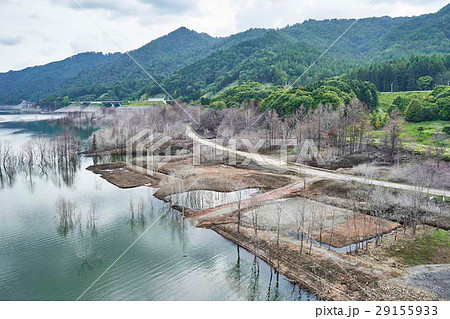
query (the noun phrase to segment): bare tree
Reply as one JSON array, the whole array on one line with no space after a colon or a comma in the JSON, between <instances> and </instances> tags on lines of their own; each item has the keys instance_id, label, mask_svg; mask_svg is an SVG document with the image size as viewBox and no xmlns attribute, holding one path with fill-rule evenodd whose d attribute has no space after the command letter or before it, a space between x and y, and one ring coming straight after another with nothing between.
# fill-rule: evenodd
<instances>
[{"instance_id":1,"label":"bare tree","mask_svg":"<svg viewBox=\"0 0 450 319\"><path fill-rule=\"evenodd\" d=\"M240 233L241 219L242 214L242 210L241 208L242 204L243 192L239 190L235 192L236 196L237 214L237 232Z\"/></svg>"},{"instance_id":2,"label":"bare tree","mask_svg":"<svg viewBox=\"0 0 450 319\"><path fill-rule=\"evenodd\" d=\"M314 208L312 208L312 214L311 219L309 225L308 231L310 243L309 252L310 256L312 251L312 246L313 238L312 238L314 230L314 226L316 214L316 209Z\"/></svg>"},{"instance_id":3,"label":"bare tree","mask_svg":"<svg viewBox=\"0 0 450 319\"><path fill-rule=\"evenodd\" d=\"M258 231L258 209L257 207L252 210L252 226L254 230L255 239L257 239Z\"/></svg>"},{"instance_id":4,"label":"bare tree","mask_svg":"<svg viewBox=\"0 0 450 319\"><path fill-rule=\"evenodd\" d=\"M391 114L387 124L384 130L383 138L382 140L384 148L386 152L387 157L390 162L393 162L396 153L401 145L402 141L400 138L400 136L403 130L402 126L404 122L399 112L394 110Z\"/></svg>"},{"instance_id":5,"label":"bare tree","mask_svg":"<svg viewBox=\"0 0 450 319\"><path fill-rule=\"evenodd\" d=\"M333 234L334 230L335 214L334 208L332 211L332 222L330 232L329 249L330 251L332 244Z\"/></svg>"},{"instance_id":6,"label":"bare tree","mask_svg":"<svg viewBox=\"0 0 450 319\"><path fill-rule=\"evenodd\" d=\"M280 235L281 221L282 211L282 207L278 207L277 209L276 216L276 234L277 232L276 238L276 242L278 248L280 245Z\"/></svg>"}]
</instances>

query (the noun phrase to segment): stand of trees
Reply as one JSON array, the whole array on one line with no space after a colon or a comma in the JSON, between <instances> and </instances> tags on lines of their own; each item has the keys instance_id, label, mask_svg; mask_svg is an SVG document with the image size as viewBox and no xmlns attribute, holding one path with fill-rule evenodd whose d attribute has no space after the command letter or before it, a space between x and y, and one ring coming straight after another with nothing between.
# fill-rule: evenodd
<instances>
[{"instance_id":1,"label":"stand of trees","mask_svg":"<svg viewBox=\"0 0 450 319\"><path fill-rule=\"evenodd\" d=\"M393 84L393 91L429 90L435 85L447 85L450 80L450 54L435 54L426 56L415 56L408 59L397 59L373 63L368 66L362 66L354 69L349 72L348 77L357 79L374 83L378 90L384 92L391 91L391 84Z\"/></svg>"},{"instance_id":2,"label":"stand of trees","mask_svg":"<svg viewBox=\"0 0 450 319\"><path fill-rule=\"evenodd\" d=\"M307 110L312 108L316 108L319 104L326 106L330 106L335 109L340 105L349 104L352 100L357 99L367 106L370 110L377 108L377 93L375 88L372 83L338 77L334 77L326 80L314 83L305 87L302 86L289 88L270 85L265 85L255 82L245 82L240 85L234 86L222 92L211 100L203 99L201 104L207 104L212 107L218 108L237 107L253 102L260 106L260 110L263 111L270 109L276 110L279 116L291 115L301 107Z\"/></svg>"},{"instance_id":3,"label":"stand of trees","mask_svg":"<svg viewBox=\"0 0 450 319\"><path fill-rule=\"evenodd\" d=\"M408 122L417 122L438 120L442 120L446 121L450 120L450 86L436 86L430 94L424 97L419 96L415 97L406 97L398 96L388 110L390 114L394 110L396 110L403 114Z\"/></svg>"}]
</instances>

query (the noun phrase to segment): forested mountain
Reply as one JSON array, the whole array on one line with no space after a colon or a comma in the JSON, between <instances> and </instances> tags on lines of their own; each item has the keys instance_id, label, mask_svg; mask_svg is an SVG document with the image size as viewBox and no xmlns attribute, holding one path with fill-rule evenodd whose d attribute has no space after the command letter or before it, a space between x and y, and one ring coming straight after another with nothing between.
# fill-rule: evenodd
<instances>
[{"instance_id":1,"label":"forested mountain","mask_svg":"<svg viewBox=\"0 0 450 319\"><path fill-rule=\"evenodd\" d=\"M310 20L278 30L269 31L258 38L240 43L226 49L220 50L176 72L164 80L163 84L175 96L196 99L208 93L216 93L234 82L252 81L282 85L295 81L305 70L327 47L355 22L355 20L333 19L320 21ZM436 13L415 17L390 18L386 17L361 19L341 38L321 60L302 77L300 84L306 84L332 76L348 72L358 66L368 67L369 62L380 61L393 57L410 57L418 54L441 53L450 53L450 33L448 21L450 21L450 4ZM151 95L158 93L157 85L151 84L141 92ZM416 70L412 73L425 73L424 68L420 72ZM356 77L365 80L371 80L361 77ZM398 45L404 42L408 45ZM416 87L410 85L411 90Z\"/></svg>"},{"instance_id":2,"label":"forested mountain","mask_svg":"<svg viewBox=\"0 0 450 319\"><path fill-rule=\"evenodd\" d=\"M287 36L275 31L268 31L262 36L252 40L246 41L216 52L176 72L164 81L163 85L176 96L183 96L189 99L196 99L208 91L216 92L237 80L244 81L251 80L265 83L270 82L282 84L288 83L289 78L304 71L308 64L312 63L316 57L320 54L319 50L307 44L296 41ZM142 92L151 95L158 93L158 86L152 85Z\"/></svg>"},{"instance_id":3,"label":"forested mountain","mask_svg":"<svg viewBox=\"0 0 450 319\"><path fill-rule=\"evenodd\" d=\"M24 100L32 100L36 101L54 93L59 88L79 74L90 68L117 61L120 56L119 54L106 54L90 52L76 55L61 61L55 62L42 66L30 67L18 72L11 71L6 73L0 73L0 104L9 104L18 103Z\"/></svg>"},{"instance_id":4,"label":"forested mountain","mask_svg":"<svg viewBox=\"0 0 450 319\"><path fill-rule=\"evenodd\" d=\"M212 52L221 48L225 48L236 43L257 37L267 30L253 29L225 38L214 38L204 33L201 34L183 27L163 37L155 40L137 50L129 52L141 65L150 74L158 81L162 81L166 77L175 71L198 60ZM122 55L118 60L113 63L103 65L83 73L73 79L68 88L61 92L62 95L78 97L87 100L98 99L100 94L100 99L122 99L126 97L139 98L132 92L137 92L149 83L153 83L143 71L126 55Z\"/></svg>"},{"instance_id":5,"label":"forested mountain","mask_svg":"<svg viewBox=\"0 0 450 319\"><path fill-rule=\"evenodd\" d=\"M280 85L292 82L340 35L353 23L354 19L333 19L320 21L310 20L278 30L252 29L230 37L218 38L181 28L130 53L151 74L176 98L196 99L208 93L215 94L234 82L255 81ZM391 18L387 17L360 19L315 66L308 71L298 84L306 84L332 76L348 73L357 78L368 79L363 70L376 70L375 66L369 64L393 58L404 60L416 55L425 55L437 53L450 53L450 4L436 13L413 17ZM46 97L57 98L67 95L73 100L110 99L121 99L138 98L143 94L154 95L162 93L128 56L122 54L104 55L96 53L86 53L44 66L0 74L0 104L17 103L23 99L35 101ZM383 90L386 80L379 80L384 83L378 88ZM407 90L414 87L406 84Z\"/></svg>"},{"instance_id":6,"label":"forested mountain","mask_svg":"<svg viewBox=\"0 0 450 319\"><path fill-rule=\"evenodd\" d=\"M89 99L95 99L99 98L112 99L122 98L129 95L134 91L141 88L148 83L149 79L131 59L126 54L116 54L113 59L106 59L100 54L96 54L97 60L90 60L84 59L78 64L65 62L79 60L79 55L69 59L42 67L27 69L17 72L9 72L5 74L0 74L0 103L18 103L20 99L37 100L50 95L68 96L72 98ZM213 38L206 34L200 34L185 28L181 28L171 33L151 42L137 50L130 52L133 57L140 62L142 66L156 78L161 79L173 72L173 71L194 61L201 55L205 55L213 49L217 39ZM18 96L5 87L8 85L21 90L22 95ZM39 77L41 73L44 88L39 87ZM41 68L55 77L47 77L46 72L40 73ZM23 84L27 85L25 90L20 88Z\"/></svg>"},{"instance_id":7,"label":"forested mountain","mask_svg":"<svg viewBox=\"0 0 450 319\"><path fill-rule=\"evenodd\" d=\"M140 48L130 53L142 66L146 70L157 80L161 80L176 70L193 62L200 57L206 55L215 48L216 39L206 34L200 34L185 28L181 28L165 36L155 40ZM101 65L79 74L65 87L61 94L88 100L100 98L101 99L120 99L129 96L135 91L140 89L151 81L147 76L127 55L123 54L114 63Z\"/></svg>"},{"instance_id":8,"label":"forested mountain","mask_svg":"<svg viewBox=\"0 0 450 319\"><path fill-rule=\"evenodd\" d=\"M86 100L103 99L121 99L131 96L151 81L135 63L125 54L102 55L101 53L83 53L64 60L37 67L29 68L19 71L12 71L5 73L0 73L0 104L20 103L23 99L36 101L48 97L57 97L68 96L72 99ZM176 70L193 62L215 50L228 47L236 43L257 37L267 31L263 29L253 29L225 38L214 38L204 33L199 33L182 27L165 36L161 37L130 53L148 72L158 80L161 80Z\"/></svg>"},{"instance_id":9,"label":"forested mountain","mask_svg":"<svg viewBox=\"0 0 450 319\"><path fill-rule=\"evenodd\" d=\"M383 37L399 26L404 25L411 26L411 21L416 18L400 18L381 17L377 18L368 18L359 20L355 24L355 19L335 19L318 21L316 20L310 20L286 28L281 31L289 35L297 40L311 44L323 51L351 26L352 26L340 40L330 49L329 53L352 58L361 58L366 60L374 57L374 54L368 54L376 43ZM392 40L390 43L386 43L387 48L392 45Z\"/></svg>"},{"instance_id":10,"label":"forested mountain","mask_svg":"<svg viewBox=\"0 0 450 319\"><path fill-rule=\"evenodd\" d=\"M427 14L412 18L405 23L399 25L393 28L386 34L381 37L371 48L369 54L378 59L386 59L411 57L411 53L415 55L420 55L438 53L450 53L450 3L435 14Z\"/></svg>"}]
</instances>

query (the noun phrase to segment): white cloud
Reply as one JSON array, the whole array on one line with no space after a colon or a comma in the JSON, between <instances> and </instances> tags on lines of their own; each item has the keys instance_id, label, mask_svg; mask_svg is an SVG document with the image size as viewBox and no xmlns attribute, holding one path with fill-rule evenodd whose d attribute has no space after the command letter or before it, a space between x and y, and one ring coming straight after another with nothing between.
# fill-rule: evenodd
<instances>
[{"instance_id":1,"label":"white cloud","mask_svg":"<svg viewBox=\"0 0 450 319\"><path fill-rule=\"evenodd\" d=\"M18 36L14 37L0 37L0 45L13 46L17 45L21 43L22 43L23 39L22 37Z\"/></svg>"},{"instance_id":2,"label":"white cloud","mask_svg":"<svg viewBox=\"0 0 450 319\"><path fill-rule=\"evenodd\" d=\"M120 45L128 50L137 48L182 26L215 36L224 36L255 27L275 28L300 22L306 19L347 18L359 17L375 0L330 0L325 2L316 0L129 0L77 0L87 11ZM118 52L119 48L86 15L77 5L74 0L43 0L39 1L19 0L1 0L0 5L0 72L59 60L80 52L89 51ZM444 0L380 0L364 16L394 16L417 15L436 11L448 3Z\"/></svg>"}]
</instances>

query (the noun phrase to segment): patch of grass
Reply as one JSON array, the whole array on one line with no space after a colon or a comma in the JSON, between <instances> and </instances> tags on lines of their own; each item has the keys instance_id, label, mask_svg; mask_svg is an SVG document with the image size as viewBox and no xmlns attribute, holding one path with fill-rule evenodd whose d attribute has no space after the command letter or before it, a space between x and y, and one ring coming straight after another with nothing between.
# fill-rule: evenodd
<instances>
[{"instance_id":1,"label":"patch of grass","mask_svg":"<svg viewBox=\"0 0 450 319\"><path fill-rule=\"evenodd\" d=\"M450 121L430 121L432 122L406 123L404 126L404 132L399 136L404 142L405 147L419 153L427 153L427 147L445 147L443 156L450 158L450 136L444 130L444 128L450 126Z\"/></svg>"},{"instance_id":2,"label":"patch of grass","mask_svg":"<svg viewBox=\"0 0 450 319\"><path fill-rule=\"evenodd\" d=\"M167 106L167 104L165 104L162 102L158 102L140 101L133 101L129 103L125 103L122 105L127 106Z\"/></svg>"},{"instance_id":3,"label":"patch of grass","mask_svg":"<svg viewBox=\"0 0 450 319\"><path fill-rule=\"evenodd\" d=\"M442 135L445 139L442 140L450 147L450 135L443 131L445 127L450 126L450 121L430 121L428 122L410 123L406 123L404 127L404 131L400 137L404 139L409 139L413 142L418 143L425 145L435 145L436 140L432 136L438 135Z\"/></svg>"},{"instance_id":4,"label":"patch of grass","mask_svg":"<svg viewBox=\"0 0 450 319\"><path fill-rule=\"evenodd\" d=\"M384 110L387 111L392 104L396 97L400 96L405 99L409 101L413 99L414 98L416 98L422 101L430 94L430 92L422 91L408 91L404 92L394 92L392 93L388 92L380 93L378 97L379 101L379 107Z\"/></svg>"},{"instance_id":5,"label":"patch of grass","mask_svg":"<svg viewBox=\"0 0 450 319\"><path fill-rule=\"evenodd\" d=\"M400 136L403 142L404 147L419 153L424 153L427 151L427 147L434 147L439 146L440 142L445 147L444 156L450 157L450 135L446 132L446 128L450 126L450 121L430 121L415 123L408 122L403 125L403 132ZM373 136L379 143L382 135L382 130L376 130L366 133Z\"/></svg>"},{"instance_id":6,"label":"patch of grass","mask_svg":"<svg viewBox=\"0 0 450 319\"><path fill-rule=\"evenodd\" d=\"M405 263L412 266L427 264L431 264L450 263L450 236L449 232L441 229L437 229L423 235L414 239L409 240L402 245L395 246L390 252L391 255L400 259Z\"/></svg>"}]
</instances>

